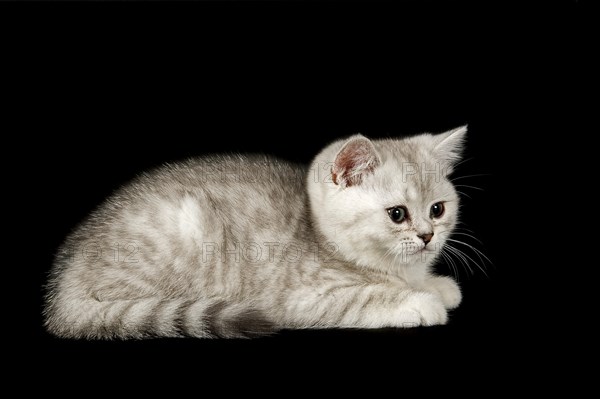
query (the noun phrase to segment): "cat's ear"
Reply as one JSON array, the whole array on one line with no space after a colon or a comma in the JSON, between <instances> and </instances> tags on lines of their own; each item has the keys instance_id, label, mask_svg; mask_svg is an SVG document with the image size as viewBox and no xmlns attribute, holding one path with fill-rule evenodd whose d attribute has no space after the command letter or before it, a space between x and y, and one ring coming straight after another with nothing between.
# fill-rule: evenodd
<instances>
[{"instance_id":1,"label":"cat's ear","mask_svg":"<svg viewBox=\"0 0 600 399\"><path fill-rule=\"evenodd\" d=\"M453 165L460 160L464 147L467 130L467 126L465 125L441 134L434 136L435 140L435 144L434 151L437 158L446 165L446 173L451 173Z\"/></svg>"},{"instance_id":2,"label":"cat's ear","mask_svg":"<svg viewBox=\"0 0 600 399\"><path fill-rule=\"evenodd\" d=\"M376 167L380 164L380 159L371 141L363 136L358 135L351 138L346 142L336 156L332 169L332 179L335 184L344 187L348 187L360 184L366 175L373 172Z\"/></svg>"}]
</instances>

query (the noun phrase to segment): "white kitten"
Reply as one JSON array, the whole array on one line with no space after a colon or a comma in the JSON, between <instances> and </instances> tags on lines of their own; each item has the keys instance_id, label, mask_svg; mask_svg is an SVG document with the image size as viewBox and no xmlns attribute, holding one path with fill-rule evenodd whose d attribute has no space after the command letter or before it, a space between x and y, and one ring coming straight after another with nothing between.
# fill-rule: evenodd
<instances>
[{"instance_id":1,"label":"white kitten","mask_svg":"<svg viewBox=\"0 0 600 399\"><path fill-rule=\"evenodd\" d=\"M62 337L89 338L138 338L160 336L227 337L252 336L287 328L355 327L370 328L389 326L406 327L447 323L447 310L457 307L462 299L458 286L451 278L432 275L430 269L457 222L459 198L447 176L460 155L466 131L464 127L439 135L426 134L399 140L371 140L359 135L330 144L315 159L309 170L268 157L220 157L202 158L163 167L139 178L117 192L68 237L57 257L49 283L45 314L48 331Z\"/></svg>"}]
</instances>

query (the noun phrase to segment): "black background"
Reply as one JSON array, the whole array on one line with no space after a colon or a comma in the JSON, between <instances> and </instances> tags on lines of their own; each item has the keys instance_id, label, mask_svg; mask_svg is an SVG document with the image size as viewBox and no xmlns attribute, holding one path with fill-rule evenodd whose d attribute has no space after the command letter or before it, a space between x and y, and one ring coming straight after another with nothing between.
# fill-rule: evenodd
<instances>
[{"instance_id":1,"label":"black background","mask_svg":"<svg viewBox=\"0 0 600 399\"><path fill-rule=\"evenodd\" d=\"M578 1L559 3L545 2L527 6L503 3L422 2L380 3L261 3L41 4L9 10L20 18L5 31L10 51L10 105L5 108L8 129L16 144L2 146L7 159L15 154L16 185L23 195L12 198L27 209L26 231L34 226L35 234L22 235L27 262L21 262L27 274L27 329L18 333L29 341L31 365L44 375L54 371L48 359L60 359L74 369L100 368L120 379L126 376L119 372L133 369L176 372L182 363L196 358L193 371L205 376L225 371L287 370L295 364L308 363L314 380L334 371L392 375L407 364L422 368L424 373L444 374L452 360L465 359L469 372L491 377L500 375L478 365L506 360L524 369L548 355L540 341L539 323L548 322L544 300L527 288L531 279L549 267L534 245L543 227L527 224L544 206L539 197L548 176L539 171L545 166L544 155L568 153L568 143L554 140L553 133L576 134L584 60L591 50L582 43L589 25ZM476 244L492 261L484 273L460 274L465 300L446 326L408 330L284 332L275 337L251 341L156 340L137 342L81 342L54 339L41 328L41 289L58 245L76 224L114 190L140 172L169 161L218 152L262 152L306 164L329 141L358 132L373 138L442 131L468 123L467 159L456 175L485 174L460 181L484 190L465 189L463 221L484 244ZM266 370L256 365L257 361L269 364Z\"/></svg>"}]
</instances>

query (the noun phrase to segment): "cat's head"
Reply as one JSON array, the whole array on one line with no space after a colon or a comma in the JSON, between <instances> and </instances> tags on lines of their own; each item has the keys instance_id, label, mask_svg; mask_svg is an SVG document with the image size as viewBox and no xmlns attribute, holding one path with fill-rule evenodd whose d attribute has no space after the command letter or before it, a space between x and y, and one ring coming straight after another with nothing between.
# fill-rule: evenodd
<instances>
[{"instance_id":1,"label":"cat's head","mask_svg":"<svg viewBox=\"0 0 600 399\"><path fill-rule=\"evenodd\" d=\"M359 135L335 142L324 149L314 160L307 182L312 214L315 224L326 240L337 248L338 255L360 266L391 272L401 267L427 267L439 253L445 241L457 223L459 198L448 176L460 158L467 127L461 127L438 135L425 134L402 139L371 140Z\"/></svg>"}]
</instances>

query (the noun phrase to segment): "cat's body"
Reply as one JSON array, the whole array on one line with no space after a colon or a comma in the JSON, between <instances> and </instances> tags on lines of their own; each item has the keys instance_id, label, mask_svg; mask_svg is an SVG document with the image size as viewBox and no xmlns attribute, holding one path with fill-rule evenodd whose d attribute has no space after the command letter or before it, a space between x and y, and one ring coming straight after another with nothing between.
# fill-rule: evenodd
<instances>
[{"instance_id":1,"label":"cat's body","mask_svg":"<svg viewBox=\"0 0 600 399\"><path fill-rule=\"evenodd\" d=\"M320 153L309 169L266 157L216 157L192 160L159 169L139 178L116 193L71 234L59 252L50 279L45 313L47 329L57 336L77 338L138 338L155 336L234 337L268 333L282 328L345 327L367 328L445 324L448 310L458 305L462 295L452 279L430 275L429 269L457 220L458 196L446 176L459 155L465 128L441 135L424 135L402 140L370 141L361 136L335 142Z\"/></svg>"}]
</instances>

